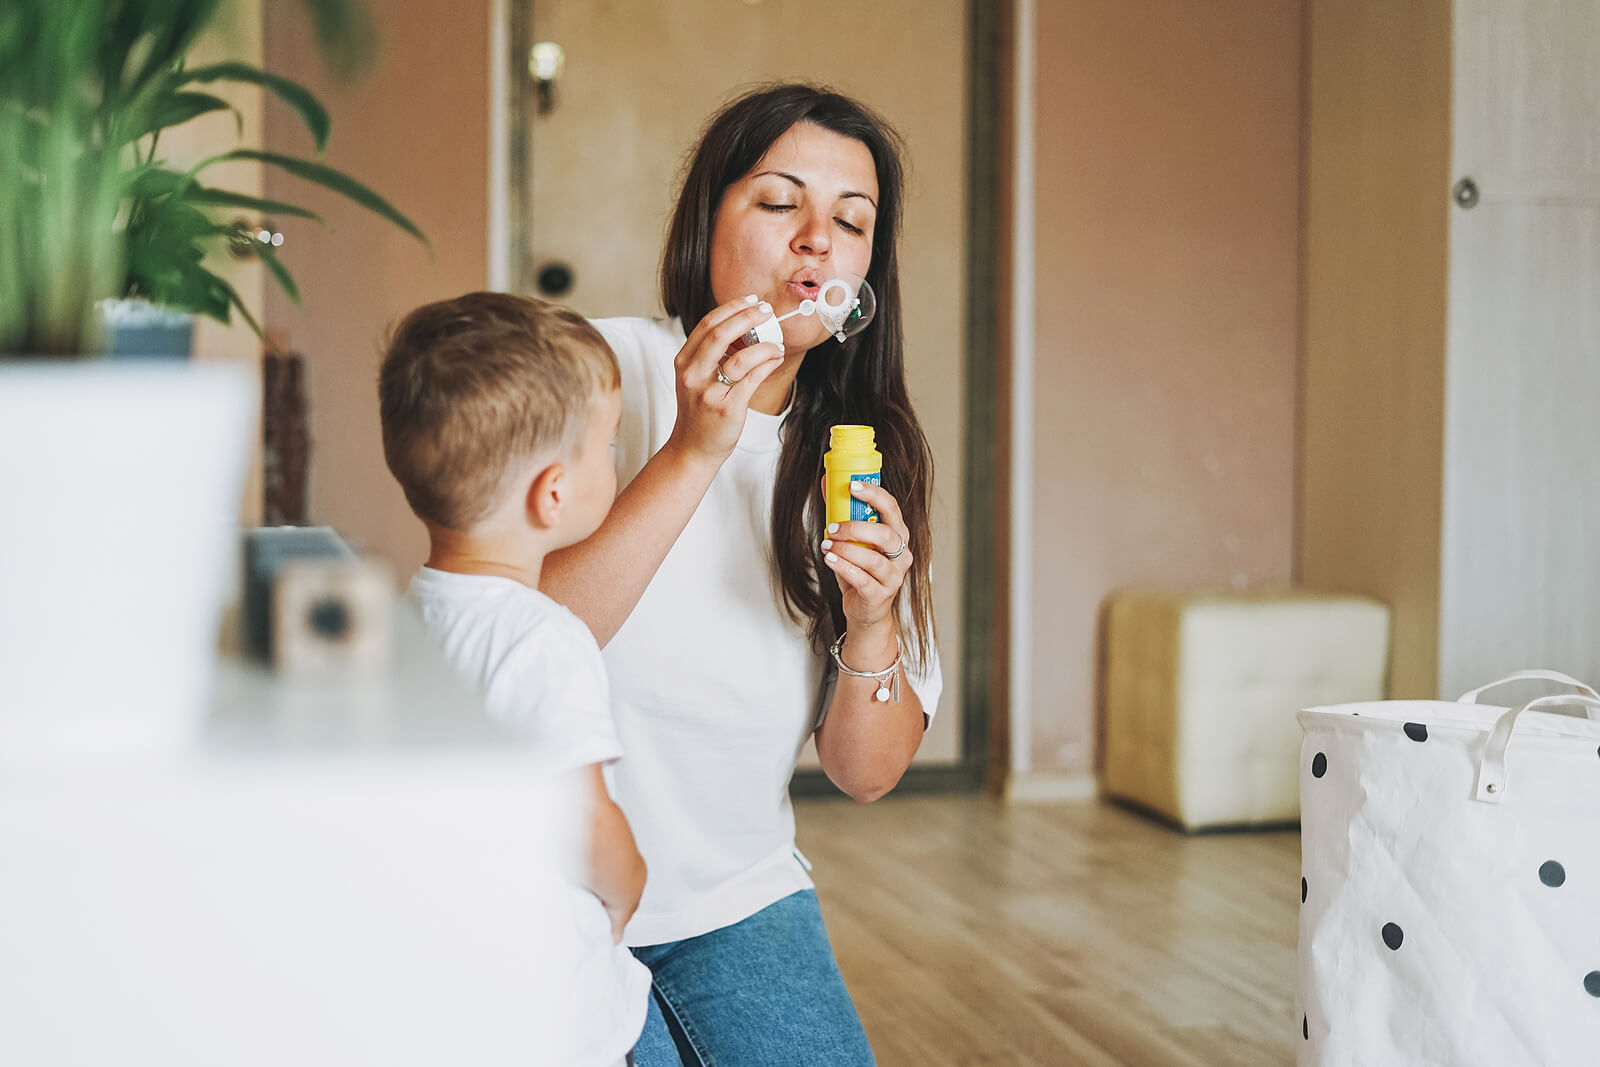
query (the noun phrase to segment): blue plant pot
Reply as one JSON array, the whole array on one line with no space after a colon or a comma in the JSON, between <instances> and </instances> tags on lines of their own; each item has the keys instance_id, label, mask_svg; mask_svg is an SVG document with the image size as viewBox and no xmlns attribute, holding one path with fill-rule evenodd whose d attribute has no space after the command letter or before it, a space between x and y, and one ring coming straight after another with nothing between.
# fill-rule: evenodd
<instances>
[{"instance_id":1,"label":"blue plant pot","mask_svg":"<svg viewBox=\"0 0 1600 1067\"><path fill-rule=\"evenodd\" d=\"M186 360L192 357L194 322L193 314L174 311L140 301L122 300L101 302L100 309L107 344L106 357L115 360Z\"/></svg>"}]
</instances>

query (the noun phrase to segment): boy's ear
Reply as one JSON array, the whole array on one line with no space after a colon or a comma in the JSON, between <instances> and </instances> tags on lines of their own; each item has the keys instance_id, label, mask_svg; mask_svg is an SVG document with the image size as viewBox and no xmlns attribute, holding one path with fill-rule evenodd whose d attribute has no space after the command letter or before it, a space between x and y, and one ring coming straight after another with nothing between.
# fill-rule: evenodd
<instances>
[{"instance_id":1,"label":"boy's ear","mask_svg":"<svg viewBox=\"0 0 1600 1067\"><path fill-rule=\"evenodd\" d=\"M537 472L529 486L526 502L526 512L530 523L543 528L552 528L558 523L566 491L564 466L559 463L554 463Z\"/></svg>"}]
</instances>

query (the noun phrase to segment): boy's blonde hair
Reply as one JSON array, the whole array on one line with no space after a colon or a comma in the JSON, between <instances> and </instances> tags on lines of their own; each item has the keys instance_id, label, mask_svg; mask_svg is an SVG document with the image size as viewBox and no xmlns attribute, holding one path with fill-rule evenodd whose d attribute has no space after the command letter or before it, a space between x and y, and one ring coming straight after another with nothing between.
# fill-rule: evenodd
<instances>
[{"instance_id":1,"label":"boy's blonde hair","mask_svg":"<svg viewBox=\"0 0 1600 1067\"><path fill-rule=\"evenodd\" d=\"M598 331L580 315L558 304L502 293L478 292L416 308L394 330L387 345L378 381L384 456L415 514L426 522L454 530L466 530L491 513L512 463L576 446L586 422L589 405L597 393L621 386L617 359Z\"/></svg>"}]
</instances>

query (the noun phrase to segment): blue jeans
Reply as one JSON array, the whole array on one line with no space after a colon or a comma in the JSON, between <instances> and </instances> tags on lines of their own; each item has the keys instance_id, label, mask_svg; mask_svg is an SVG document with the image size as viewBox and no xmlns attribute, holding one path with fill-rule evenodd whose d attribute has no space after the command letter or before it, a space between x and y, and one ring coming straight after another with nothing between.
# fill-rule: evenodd
<instances>
[{"instance_id":1,"label":"blue jeans","mask_svg":"<svg viewBox=\"0 0 1600 1067\"><path fill-rule=\"evenodd\" d=\"M814 890L803 890L787 896L741 922L691 939L632 949L653 973L652 996L643 1033L633 1051L637 1067L871 1067L875 1060L832 953Z\"/></svg>"}]
</instances>

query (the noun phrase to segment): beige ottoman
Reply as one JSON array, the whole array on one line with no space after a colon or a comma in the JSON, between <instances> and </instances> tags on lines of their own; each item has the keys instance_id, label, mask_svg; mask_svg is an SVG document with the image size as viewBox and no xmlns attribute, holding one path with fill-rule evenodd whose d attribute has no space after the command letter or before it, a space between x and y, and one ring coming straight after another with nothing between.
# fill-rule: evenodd
<instances>
[{"instance_id":1,"label":"beige ottoman","mask_svg":"<svg viewBox=\"0 0 1600 1067\"><path fill-rule=\"evenodd\" d=\"M1104 791L1189 828L1290 822L1299 818L1298 763L1301 733L1294 713L1307 706L1384 699L1389 640L1389 611L1380 602L1357 596L1280 589L1249 591L1127 591L1109 600L1106 635Z\"/></svg>"}]
</instances>

